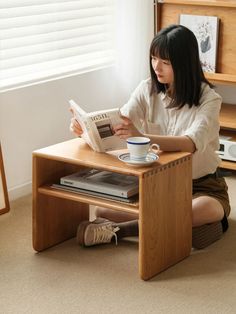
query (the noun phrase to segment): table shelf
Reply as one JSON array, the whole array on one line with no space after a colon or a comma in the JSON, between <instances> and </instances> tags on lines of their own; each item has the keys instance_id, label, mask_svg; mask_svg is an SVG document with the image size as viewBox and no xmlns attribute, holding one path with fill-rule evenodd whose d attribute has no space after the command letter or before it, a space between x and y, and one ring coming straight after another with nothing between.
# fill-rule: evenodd
<instances>
[{"instance_id":1,"label":"table shelf","mask_svg":"<svg viewBox=\"0 0 236 314\"><path fill-rule=\"evenodd\" d=\"M48 185L43 186L38 188L38 192L45 195L55 197L69 200L76 201L92 205L94 205L111 208L111 209L115 208L115 209L124 211L126 212L138 214L139 210L138 212L139 205L138 201L133 203L126 203L121 201L106 199L105 197L103 198L93 196L89 195L83 195L76 192L58 190L58 189L54 188L49 185Z\"/></svg>"}]
</instances>

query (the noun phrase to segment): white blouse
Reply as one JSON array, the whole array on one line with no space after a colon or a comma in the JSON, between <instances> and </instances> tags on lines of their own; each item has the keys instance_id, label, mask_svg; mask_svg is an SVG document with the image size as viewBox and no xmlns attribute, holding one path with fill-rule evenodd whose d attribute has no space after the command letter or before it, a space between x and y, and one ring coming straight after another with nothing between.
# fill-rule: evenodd
<instances>
[{"instance_id":1,"label":"white blouse","mask_svg":"<svg viewBox=\"0 0 236 314\"><path fill-rule=\"evenodd\" d=\"M201 177L214 172L219 165L220 159L215 151L219 149L219 115L222 99L214 90L204 83L202 85L202 95L200 99L200 106L190 108L186 105L180 109L174 108L167 108L170 101L169 97L162 93L150 95L151 83L151 78L141 82L132 94L129 100L121 109L121 113L125 116L129 117L136 127L142 132L146 134L182 136L187 136L191 138L195 144L196 150L193 155L193 179Z\"/></svg>"}]
</instances>

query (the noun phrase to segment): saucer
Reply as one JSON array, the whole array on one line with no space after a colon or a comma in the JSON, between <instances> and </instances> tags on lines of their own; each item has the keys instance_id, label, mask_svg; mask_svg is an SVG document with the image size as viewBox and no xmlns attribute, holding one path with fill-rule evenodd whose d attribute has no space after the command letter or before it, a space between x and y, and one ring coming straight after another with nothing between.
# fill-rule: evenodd
<instances>
[{"instance_id":1,"label":"saucer","mask_svg":"<svg viewBox=\"0 0 236 314\"><path fill-rule=\"evenodd\" d=\"M124 154L120 154L118 157L119 160L127 164L135 166L146 166L150 165L159 159L159 156L153 153L148 153L145 159L137 161L138 160L132 160L129 153L122 153Z\"/></svg>"}]
</instances>

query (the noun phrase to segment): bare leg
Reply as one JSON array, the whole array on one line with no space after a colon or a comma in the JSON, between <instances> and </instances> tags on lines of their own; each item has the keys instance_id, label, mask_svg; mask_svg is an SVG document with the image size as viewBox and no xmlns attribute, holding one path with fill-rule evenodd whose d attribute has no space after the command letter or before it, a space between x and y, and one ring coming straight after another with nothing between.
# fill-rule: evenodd
<instances>
[{"instance_id":1,"label":"bare leg","mask_svg":"<svg viewBox=\"0 0 236 314\"><path fill-rule=\"evenodd\" d=\"M100 217L105 218L111 221L119 223L120 222L125 222L138 219L138 215L130 213L124 212L119 211L105 208L99 207L98 206L96 207L96 211L95 213L96 217Z\"/></svg>"},{"instance_id":2,"label":"bare leg","mask_svg":"<svg viewBox=\"0 0 236 314\"><path fill-rule=\"evenodd\" d=\"M193 227L200 226L206 224L212 223L217 221L221 221L224 215L224 211L222 205L215 199L211 197L207 196L201 196L196 198L192 202L192 209L193 213L192 222ZM125 222L138 219L138 215L130 213L123 212L101 207L96 207L96 217L102 217L114 222Z\"/></svg>"},{"instance_id":3,"label":"bare leg","mask_svg":"<svg viewBox=\"0 0 236 314\"><path fill-rule=\"evenodd\" d=\"M207 196L201 196L194 199L193 198L192 206L192 210L193 214L192 221L193 227L199 226L219 221L221 221L224 215L224 210L222 206L219 201L211 197Z\"/></svg>"},{"instance_id":4,"label":"bare leg","mask_svg":"<svg viewBox=\"0 0 236 314\"><path fill-rule=\"evenodd\" d=\"M223 209L220 203L216 200L212 198L204 196L194 200L193 203L193 247L198 248L203 248L211 244L222 237L223 231L221 221L224 215ZM134 219L137 215L126 213L121 212L110 209L102 208L98 207L96 211L96 216L101 218L105 218L113 222L113 227L119 227L119 230L116 232L118 240L124 237L138 236L139 232L138 219Z\"/></svg>"},{"instance_id":5,"label":"bare leg","mask_svg":"<svg viewBox=\"0 0 236 314\"><path fill-rule=\"evenodd\" d=\"M117 223L114 223L114 227L119 227L119 231L117 231L117 238L120 239L125 237L129 237L138 236L139 234L139 229L138 220L134 220L130 221Z\"/></svg>"},{"instance_id":6,"label":"bare leg","mask_svg":"<svg viewBox=\"0 0 236 314\"><path fill-rule=\"evenodd\" d=\"M125 237L138 236L139 232L138 219L138 215L114 210L100 207L97 206L95 210L96 210L95 213L96 217L105 218L113 222L114 222L114 227L119 227L119 231L117 231L117 238L120 239Z\"/></svg>"},{"instance_id":7,"label":"bare leg","mask_svg":"<svg viewBox=\"0 0 236 314\"><path fill-rule=\"evenodd\" d=\"M221 221L224 216L224 210L220 202L213 198L208 196L200 196L192 200L192 208L193 216L192 214L193 237L193 247L198 248L203 248L209 245L222 237L223 231ZM139 229L138 228L138 215L130 213L127 213L105 208L96 207L96 217L106 218L114 223L114 227L119 227L119 231L117 232L117 236L119 239L124 237L133 236L138 236Z\"/></svg>"},{"instance_id":8,"label":"bare leg","mask_svg":"<svg viewBox=\"0 0 236 314\"><path fill-rule=\"evenodd\" d=\"M227 218L224 215L224 211L222 206L219 201L211 197L205 196L200 196L193 200L193 218L192 241L192 246L198 249L202 249L208 246L222 237L223 232L227 230L228 226ZM221 222L224 216L224 224Z\"/></svg>"}]
</instances>

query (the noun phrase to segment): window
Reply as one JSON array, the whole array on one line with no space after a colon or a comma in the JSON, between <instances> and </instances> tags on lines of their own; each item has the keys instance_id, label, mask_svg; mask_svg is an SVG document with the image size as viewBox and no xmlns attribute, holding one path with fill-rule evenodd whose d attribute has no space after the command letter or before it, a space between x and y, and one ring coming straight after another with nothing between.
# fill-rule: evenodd
<instances>
[{"instance_id":1,"label":"window","mask_svg":"<svg viewBox=\"0 0 236 314\"><path fill-rule=\"evenodd\" d=\"M80 73L103 67L112 64L114 60L113 38L114 30L113 26L114 20L114 0L6 0L0 2L0 91L30 84L37 82Z\"/></svg>"}]
</instances>

